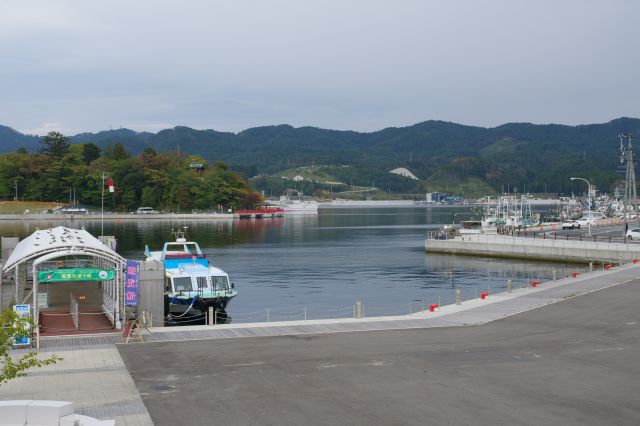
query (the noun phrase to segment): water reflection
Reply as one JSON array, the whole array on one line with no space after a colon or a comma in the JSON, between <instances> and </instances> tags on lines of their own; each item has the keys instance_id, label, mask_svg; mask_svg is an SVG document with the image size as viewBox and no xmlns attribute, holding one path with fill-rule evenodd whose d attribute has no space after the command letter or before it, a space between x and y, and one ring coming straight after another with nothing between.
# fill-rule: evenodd
<instances>
[{"instance_id":1,"label":"water reflection","mask_svg":"<svg viewBox=\"0 0 640 426\"><path fill-rule=\"evenodd\" d=\"M555 269L559 277L585 267L558 263L532 262L431 254L424 254L424 239L426 231L455 217L456 221L471 216L470 209L439 207L437 208L321 209L318 215L288 216L284 218L257 220L183 221L176 220L104 221L105 234L115 235L118 241L118 251L127 258L142 259L145 244L157 249L170 237L172 228L188 225L190 237L198 242L213 263L228 272L239 290L239 296L230 304L229 311L236 322L263 319L302 319L306 308L308 318L352 315L354 301L364 302L366 315L375 315L408 313L431 303L453 303L456 289L461 288L465 300L482 291L502 291L508 279L513 280L514 287L523 286L534 279L549 279ZM2 221L0 225L0 235L25 237L38 228L61 225L57 222ZM73 228L84 227L94 235L100 234L100 221L83 219L62 223Z\"/></svg>"}]
</instances>

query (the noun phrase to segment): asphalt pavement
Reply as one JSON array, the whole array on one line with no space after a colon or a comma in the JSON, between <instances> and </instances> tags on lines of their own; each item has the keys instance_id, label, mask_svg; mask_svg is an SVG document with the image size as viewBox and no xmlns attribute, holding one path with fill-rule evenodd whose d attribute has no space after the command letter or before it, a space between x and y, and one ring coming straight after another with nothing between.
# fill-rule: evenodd
<instances>
[{"instance_id":1,"label":"asphalt pavement","mask_svg":"<svg viewBox=\"0 0 640 426\"><path fill-rule=\"evenodd\" d=\"M636 280L479 326L292 336L119 345L119 350L155 425L416 425L420 424L567 425L640 424L640 280Z\"/></svg>"}]
</instances>

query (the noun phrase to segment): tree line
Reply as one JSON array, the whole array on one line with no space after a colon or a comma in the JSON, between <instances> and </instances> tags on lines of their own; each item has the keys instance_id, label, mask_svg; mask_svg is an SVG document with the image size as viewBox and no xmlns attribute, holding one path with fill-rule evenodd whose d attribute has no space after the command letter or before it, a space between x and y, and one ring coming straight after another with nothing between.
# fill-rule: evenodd
<instances>
[{"instance_id":1,"label":"tree line","mask_svg":"<svg viewBox=\"0 0 640 426\"><path fill-rule=\"evenodd\" d=\"M26 201L49 201L66 202L71 199L82 205L101 206L103 189L105 208L126 211L134 210L141 205L169 211L214 210L233 208L249 208L264 202L261 195L253 190L249 181L220 161L210 165L200 156L175 152L159 152L148 146L140 155L132 156L121 143L108 146L103 150L93 143L71 144L66 136L58 132L51 132L40 140L40 152L30 153L23 149L10 153L0 155L0 192L4 199L14 199L17 187L18 199ZM103 176L113 180L115 187L114 193L109 193Z\"/></svg>"}]
</instances>

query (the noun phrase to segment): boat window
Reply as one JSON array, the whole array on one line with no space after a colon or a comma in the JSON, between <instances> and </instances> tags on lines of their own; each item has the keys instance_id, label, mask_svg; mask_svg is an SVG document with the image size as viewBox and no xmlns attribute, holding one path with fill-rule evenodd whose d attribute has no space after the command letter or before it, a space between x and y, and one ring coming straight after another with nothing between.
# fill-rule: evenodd
<instances>
[{"instance_id":1,"label":"boat window","mask_svg":"<svg viewBox=\"0 0 640 426\"><path fill-rule=\"evenodd\" d=\"M197 254L197 250L196 245L195 243L188 243L184 245L185 252L192 254Z\"/></svg>"},{"instance_id":2,"label":"boat window","mask_svg":"<svg viewBox=\"0 0 640 426\"><path fill-rule=\"evenodd\" d=\"M172 244L167 247L167 252L185 252L185 246L182 244Z\"/></svg>"},{"instance_id":3,"label":"boat window","mask_svg":"<svg viewBox=\"0 0 640 426\"><path fill-rule=\"evenodd\" d=\"M212 276L211 278L214 289L214 291L221 291L228 290L228 281L226 276Z\"/></svg>"},{"instance_id":4,"label":"boat window","mask_svg":"<svg viewBox=\"0 0 640 426\"><path fill-rule=\"evenodd\" d=\"M206 289L208 286L206 277L196 277L197 285L197 286L199 290Z\"/></svg>"},{"instance_id":5,"label":"boat window","mask_svg":"<svg viewBox=\"0 0 640 426\"><path fill-rule=\"evenodd\" d=\"M174 290L175 292L186 291L192 291L193 289L191 278L192 277L175 277L177 278L173 278L174 286Z\"/></svg>"}]
</instances>

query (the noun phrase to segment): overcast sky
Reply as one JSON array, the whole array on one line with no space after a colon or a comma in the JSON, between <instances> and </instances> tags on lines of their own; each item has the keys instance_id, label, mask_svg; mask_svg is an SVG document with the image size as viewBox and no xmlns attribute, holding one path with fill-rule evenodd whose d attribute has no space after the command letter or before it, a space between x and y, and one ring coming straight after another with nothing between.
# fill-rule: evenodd
<instances>
[{"instance_id":1,"label":"overcast sky","mask_svg":"<svg viewBox=\"0 0 640 426\"><path fill-rule=\"evenodd\" d=\"M602 122L621 116L640 117L640 1L584 0L519 1L515 0L395 0L318 0L145 1L127 0L56 1L2 0L0 4L0 123L24 132L42 134L55 128L69 134L122 127L154 131L179 125L235 131L261 125L280 124L366 131L436 119L490 127L512 121L575 124Z\"/></svg>"}]
</instances>

